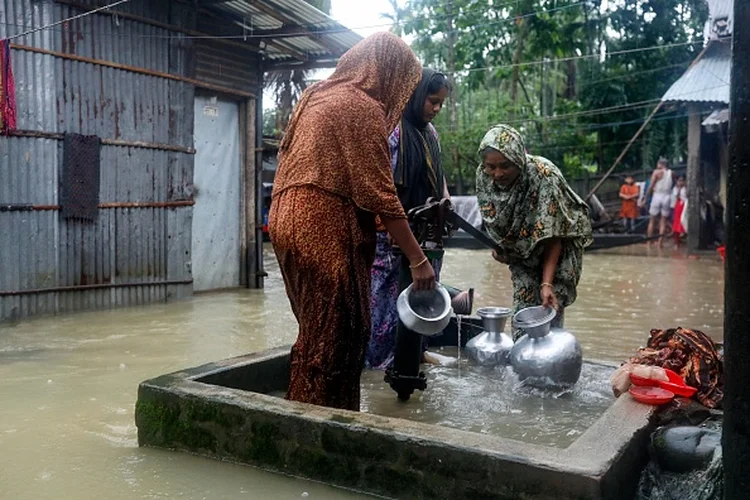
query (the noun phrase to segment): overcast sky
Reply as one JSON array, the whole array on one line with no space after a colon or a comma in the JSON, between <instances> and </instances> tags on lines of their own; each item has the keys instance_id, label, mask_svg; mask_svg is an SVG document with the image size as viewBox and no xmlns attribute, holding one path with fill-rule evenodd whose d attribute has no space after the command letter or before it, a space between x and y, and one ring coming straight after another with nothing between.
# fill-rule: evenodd
<instances>
[{"instance_id":1,"label":"overcast sky","mask_svg":"<svg viewBox=\"0 0 750 500\"><path fill-rule=\"evenodd\" d=\"M352 29L359 34L363 36L367 36L376 32L388 30L390 27L389 20L381 17L381 13L392 13L391 5L389 0L332 0L332 17L347 27Z\"/></svg>"},{"instance_id":2,"label":"overcast sky","mask_svg":"<svg viewBox=\"0 0 750 500\"><path fill-rule=\"evenodd\" d=\"M391 12L391 5L389 0L332 0L332 11L331 16L342 24L364 37L368 36L376 32L389 30L391 25L388 19L381 17L382 14ZM274 97L272 93L265 91L263 98L263 108L266 110L275 108ZM323 79L330 75L333 70L318 70L312 75L312 79Z\"/></svg>"}]
</instances>

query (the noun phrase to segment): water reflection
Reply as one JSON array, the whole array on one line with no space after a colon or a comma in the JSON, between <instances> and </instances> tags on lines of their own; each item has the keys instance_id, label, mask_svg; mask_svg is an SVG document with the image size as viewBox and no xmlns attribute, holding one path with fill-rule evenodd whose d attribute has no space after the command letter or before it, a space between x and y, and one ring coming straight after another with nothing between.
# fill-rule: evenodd
<instances>
[{"instance_id":1,"label":"water reflection","mask_svg":"<svg viewBox=\"0 0 750 500\"><path fill-rule=\"evenodd\" d=\"M297 329L272 254L266 249L269 274L266 291L241 291L202 295L187 301L145 307L69 315L31 320L15 325L0 326L0 392L4 397L0 410L0 496L11 499L150 498L298 498L306 490L312 498L358 498L355 494L179 453L137 449L133 412L138 383L154 376L214 360L293 343ZM711 259L695 260L587 253L578 301L566 316L568 326L576 333L588 358L620 360L632 354L653 327L686 326L701 329L719 341L722 337L723 285L721 263ZM443 273L445 282L464 287L475 286L479 305L510 305L511 289L507 267L494 262L487 251L449 251ZM449 373L436 372L430 387L436 397L449 397L450 391L460 389ZM451 418L460 419L458 407ZM537 404L554 404L546 399Z\"/></svg>"},{"instance_id":2,"label":"water reflection","mask_svg":"<svg viewBox=\"0 0 750 500\"><path fill-rule=\"evenodd\" d=\"M566 312L566 325L580 340L586 358L620 361L632 355L637 347L644 344L651 328L689 327L701 330L716 341L723 341L723 265L714 255L704 256L698 260L686 258L669 250L652 249L649 256L644 246L619 252L594 252L585 254L583 274L578 290L578 300ZM505 306L512 304L512 287L508 267L494 261L489 252L457 249L447 255L441 276L444 282L460 287L475 286L477 293L477 307L498 305Z\"/></svg>"},{"instance_id":3,"label":"water reflection","mask_svg":"<svg viewBox=\"0 0 750 500\"><path fill-rule=\"evenodd\" d=\"M202 363L294 342L296 332L281 283L271 277L267 293L247 291L197 296L193 300L164 305L38 319L0 328L0 392L4 397L0 410L0 497L14 500L103 498L129 500L140 498L229 499L299 499L305 491L311 499L354 499L363 495L185 454L138 448L133 416L138 384L146 378Z\"/></svg>"}]
</instances>

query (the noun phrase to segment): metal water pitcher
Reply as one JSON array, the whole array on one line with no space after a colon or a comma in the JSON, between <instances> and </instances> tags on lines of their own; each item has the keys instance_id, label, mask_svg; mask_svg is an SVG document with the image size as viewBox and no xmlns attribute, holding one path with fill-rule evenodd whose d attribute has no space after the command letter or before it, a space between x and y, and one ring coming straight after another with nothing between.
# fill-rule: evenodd
<instances>
[{"instance_id":1,"label":"metal water pitcher","mask_svg":"<svg viewBox=\"0 0 750 500\"><path fill-rule=\"evenodd\" d=\"M509 355L513 345L513 341L504 331L505 325L512 312L510 309L498 307L485 307L477 310L477 314L483 321L484 331L467 342L465 349L470 359L482 366L506 366L509 362Z\"/></svg>"},{"instance_id":2,"label":"metal water pitcher","mask_svg":"<svg viewBox=\"0 0 750 500\"><path fill-rule=\"evenodd\" d=\"M519 378L529 385L544 389L564 389L575 385L579 379L582 367L582 352L581 347L574 335L562 329L551 329L551 323L556 315L555 309L538 306L524 309L515 314L512 320L512 326L523 334L516 342L510 354L510 363Z\"/></svg>"}]
</instances>

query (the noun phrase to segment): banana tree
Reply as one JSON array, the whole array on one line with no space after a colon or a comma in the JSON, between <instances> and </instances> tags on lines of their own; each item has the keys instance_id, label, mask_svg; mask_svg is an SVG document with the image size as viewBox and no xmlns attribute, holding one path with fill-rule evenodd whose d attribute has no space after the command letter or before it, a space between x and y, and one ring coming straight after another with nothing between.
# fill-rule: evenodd
<instances>
[{"instance_id":1,"label":"banana tree","mask_svg":"<svg viewBox=\"0 0 750 500\"><path fill-rule=\"evenodd\" d=\"M271 89L274 94L276 103L276 112L275 129L279 134L286 128L294 106L302 93L306 88L310 75L310 71L298 70L280 70L270 72L266 75L267 81L267 86ZM304 0L309 4L328 15L331 11L331 0Z\"/></svg>"}]
</instances>

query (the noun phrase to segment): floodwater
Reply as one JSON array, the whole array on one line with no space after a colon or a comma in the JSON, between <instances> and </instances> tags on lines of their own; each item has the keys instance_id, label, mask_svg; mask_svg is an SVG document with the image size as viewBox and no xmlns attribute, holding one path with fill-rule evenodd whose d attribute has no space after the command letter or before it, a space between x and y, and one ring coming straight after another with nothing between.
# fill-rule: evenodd
<instances>
[{"instance_id":1,"label":"floodwater","mask_svg":"<svg viewBox=\"0 0 750 500\"><path fill-rule=\"evenodd\" d=\"M717 342L723 341L724 267L718 255L705 254L696 259L688 257L682 252L671 249L660 250L639 245L627 249L587 252L584 257L583 274L579 284L577 301L565 311L565 328L575 334L582 346L585 358L620 362L633 355L635 350L646 343L651 329L674 328L680 326L701 330ZM497 262L486 251L454 249L446 256L441 277L443 282L459 288L475 287L477 295L474 306L512 306L512 286L508 267Z\"/></svg>"},{"instance_id":2,"label":"floodwater","mask_svg":"<svg viewBox=\"0 0 750 500\"><path fill-rule=\"evenodd\" d=\"M256 498L291 499L303 497L333 499L363 498L355 493L185 454L138 448L133 413L138 383L152 377L210 361L292 343L297 332L271 252L266 253L269 274L265 291L241 291L202 295L179 303L35 319L0 327L0 498L17 500L53 498L57 500L160 498L213 499ZM580 340L587 358L621 361L646 341L649 328L683 326L699 328L717 340L722 340L723 288L723 265L711 255L695 261L654 250L655 255L587 254L577 303L566 312L566 325ZM445 259L443 281L459 287L473 286L477 291L477 306L490 305L509 306L512 298L508 268L494 261L487 251L451 250ZM445 380L446 391L452 383L448 368L431 374L433 388ZM539 404L561 404L546 399Z\"/></svg>"}]
</instances>

